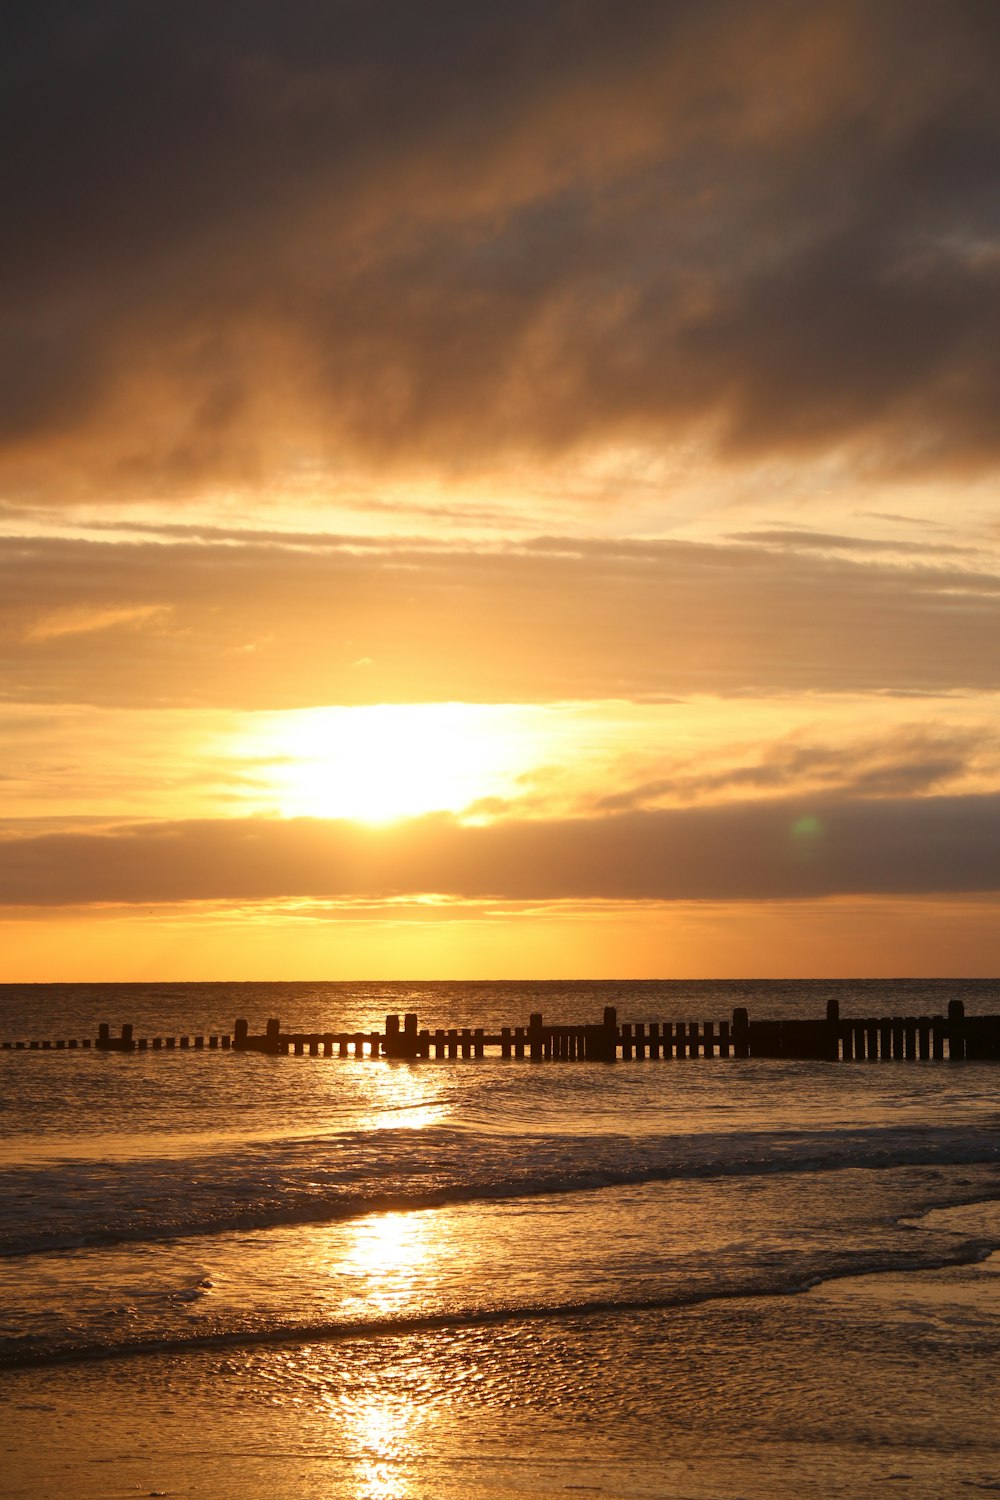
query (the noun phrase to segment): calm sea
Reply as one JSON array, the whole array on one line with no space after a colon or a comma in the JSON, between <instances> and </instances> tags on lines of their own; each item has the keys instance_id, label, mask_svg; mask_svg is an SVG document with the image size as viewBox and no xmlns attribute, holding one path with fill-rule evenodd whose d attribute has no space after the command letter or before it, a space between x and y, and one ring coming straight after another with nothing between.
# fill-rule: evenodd
<instances>
[{"instance_id":1,"label":"calm sea","mask_svg":"<svg viewBox=\"0 0 1000 1500\"><path fill-rule=\"evenodd\" d=\"M365 1061L204 1053L115 1054L0 1052L0 1406L9 1458L4 1495L149 1493L399 1497L592 1493L608 1495L945 1495L1000 1488L1000 1439L993 1401L1000 1346L1000 1067L984 1064L698 1060L605 1064ZM230 1031L237 1016L303 1030L372 1030L392 1011L417 1010L422 1026L523 1024L538 1009L552 1022L596 1021L607 1003L625 1020L722 1020L741 1004L754 1016L821 1016L834 995L846 1015L938 1013L959 997L970 1014L1000 1012L1000 981L766 982L0 986L1 1038L95 1036L98 1022L133 1022L137 1035Z\"/></svg>"}]
</instances>

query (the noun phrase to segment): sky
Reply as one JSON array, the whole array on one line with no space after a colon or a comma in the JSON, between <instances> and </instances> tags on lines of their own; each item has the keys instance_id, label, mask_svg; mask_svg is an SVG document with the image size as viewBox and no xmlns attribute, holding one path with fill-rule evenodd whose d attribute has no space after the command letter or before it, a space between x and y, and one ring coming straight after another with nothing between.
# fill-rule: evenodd
<instances>
[{"instance_id":1,"label":"sky","mask_svg":"<svg viewBox=\"0 0 1000 1500\"><path fill-rule=\"evenodd\" d=\"M0 978L11 980L997 975L1000 958L1000 5L983 0L344 0L40 0L4 9L0 73L0 808Z\"/></svg>"}]
</instances>

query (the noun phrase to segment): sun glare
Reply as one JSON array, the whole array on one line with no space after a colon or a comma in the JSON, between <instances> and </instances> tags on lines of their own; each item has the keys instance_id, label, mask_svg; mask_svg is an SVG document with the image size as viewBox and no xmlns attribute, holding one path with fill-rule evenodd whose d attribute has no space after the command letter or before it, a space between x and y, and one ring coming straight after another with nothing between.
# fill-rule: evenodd
<instances>
[{"instance_id":1,"label":"sun glare","mask_svg":"<svg viewBox=\"0 0 1000 1500\"><path fill-rule=\"evenodd\" d=\"M456 703L313 709L275 715L245 750L281 816L347 818L370 823L383 823L436 811L462 812L484 798L510 796L516 791L516 778L534 761L534 736L525 733L516 708Z\"/></svg>"}]
</instances>

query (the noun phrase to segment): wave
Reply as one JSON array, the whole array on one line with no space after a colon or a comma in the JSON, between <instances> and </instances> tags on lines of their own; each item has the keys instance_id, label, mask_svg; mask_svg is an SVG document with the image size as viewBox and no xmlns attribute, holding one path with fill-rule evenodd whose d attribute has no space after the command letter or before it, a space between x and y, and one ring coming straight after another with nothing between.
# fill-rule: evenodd
<instances>
[{"instance_id":1,"label":"wave","mask_svg":"<svg viewBox=\"0 0 1000 1500\"><path fill-rule=\"evenodd\" d=\"M154 1336L26 1337L0 1340L0 1368L12 1369L152 1356L178 1356L289 1345L341 1342L532 1322L615 1317L670 1311L742 1300L799 1296L822 1285L860 1276L911 1274L974 1265L1000 1249L1000 1239L975 1235L945 1250L880 1253L845 1252L838 1263L804 1266L794 1273L755 1274L708 1288L690 1288L645 1296L604 1297L483 1307L463 1307L421 1313L319 1321L274 1320L264 1326L219 1328L211 1331Z\"/></svg>"},{"instance_id":2,"label":"wave","mask_svg":"<svg viewBox=\"0 0 1000 1500\"><path fill-rule=\"evenodd\" d=\"M903 1127L847 1131L718 1133L689 1136L540 1136L529 1139L476 1138L450 1128L287 1141L265 1147L247 1146L236 1156L207 1154L191 1160L160 1159L137 1162L68 1161L21 1167L5 1173L0 1208L0 1259L117 1243L158 1242L287 1226L330 1223L376 1213L594 1192L649 1183L918 1167L1000 1166L1000 1139L994 1130Z\"/></svg>"}]
</instances>

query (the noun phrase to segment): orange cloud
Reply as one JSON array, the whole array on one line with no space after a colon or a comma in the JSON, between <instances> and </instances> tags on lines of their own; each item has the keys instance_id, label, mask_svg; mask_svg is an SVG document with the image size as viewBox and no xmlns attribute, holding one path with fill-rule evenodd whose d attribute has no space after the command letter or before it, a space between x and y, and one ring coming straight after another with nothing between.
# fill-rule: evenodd
<instances>
[{"instance_id":1,"label":"orange cloud","mask_svg":"<svg viewBox=\"0 0 1000 1500\"><path fill-rule=\"evenodd\" d=\"M539 702L571 698L661 698L696 693L735 694L806 690L923 693L1000 688L1000 583L992 574L967 568L823 557L767 547L543 539L519 548L479 550L321 538L242 542L237 534L229 542L125 545L42 538L0 539L0 670L9 700L257 708L414 701ZM51 621L107 620L109 607L122 627L52 631Z\"/></svg>"}]
</instances>

